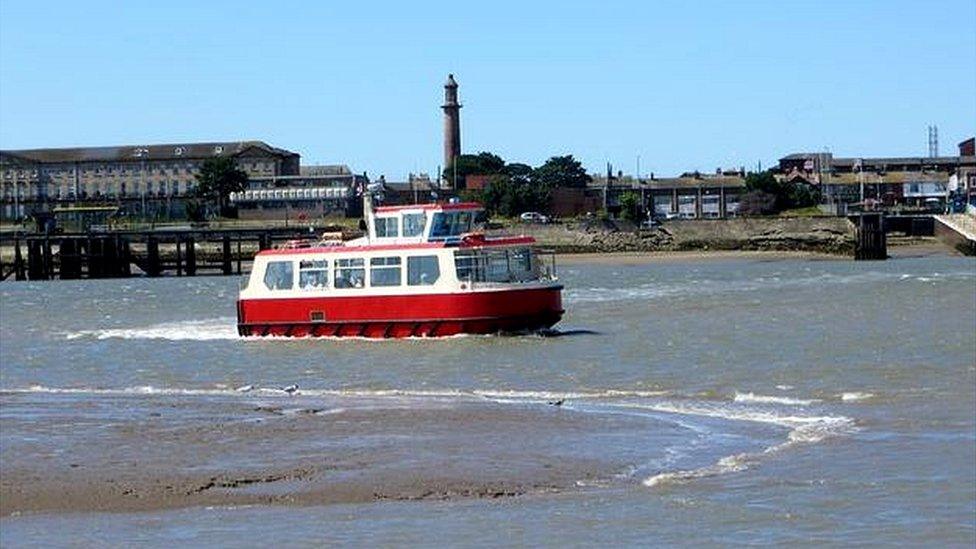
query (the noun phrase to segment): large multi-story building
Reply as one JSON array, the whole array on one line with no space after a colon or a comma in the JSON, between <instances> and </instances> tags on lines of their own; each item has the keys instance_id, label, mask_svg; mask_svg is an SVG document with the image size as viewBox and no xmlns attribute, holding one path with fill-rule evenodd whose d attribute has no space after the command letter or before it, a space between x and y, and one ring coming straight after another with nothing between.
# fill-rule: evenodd
<instances>
[{"instance_id":1,"label":"large multi-story building","mask_svg":"<svg viewBox=\"0 0 976 549\"><path fill-rule=\"evenodd\" d=\"M83 205L118 205L123 212L134 215L157 216L181 215L186 197L196 183L195 175L206 160L218 157L233 158L237 167L253 178L299 175L300 156L296 153L274 147L260 141L229 142L66 148L0 151L0 220L11 221L38 212L48 211L58 206Z\"/></svg>"},{"instance_id":2,"label":"large multi-story building","mask_svg":"<svg viewBox=\"0 0 976 549\"><path fill-rule=\"evenodd\" d=\"M565 189L553 194L552 212L559 216L578 215L581 207L586 211L594 211L594 206L610 213L619 213L621 197L630 193L638 196L644 210L650 216L660 218L679 218L686 219L734 217L738 215L740 196L746 192L744 168L730 170L717 169L715 173L687 172L677 177L660 178L653 175L639 179L619 174L615 177L600 175L595 176L585 191Z\"/></svg>"},{"instance_id":3,"label":"large multi-story building","mask_svg":"<svg viewBox=\"0 0 976 549\"><path fill-rule=\"evenodd\" d=\"M830 153L802 153L792 154L780 159L776 172L778 177L815 186L820 188L824 203L842 205L864 202L867 206L879 204L889 208L894 206L940 211L946 208L948 199L958 196L963 198L976 193L976 158L968 147L972 140L960 142L960 156L918 157L837 158Z\"/></svg>"},{"instance_id":4,"label":"large multi-story building","mask_svg":"<svg viewBox=\"0 0 976 549\"><path fill-rule=\"evenodd\" d=\"M368 181L365 174L354 174L347 165L314 165L301 167L298 175L278 175L250 177L246 191L231 194L231 200L237 206L240 219L315 219L331 215L357 217L362 215L361 193Z\"/></svg>"}]
</instances>

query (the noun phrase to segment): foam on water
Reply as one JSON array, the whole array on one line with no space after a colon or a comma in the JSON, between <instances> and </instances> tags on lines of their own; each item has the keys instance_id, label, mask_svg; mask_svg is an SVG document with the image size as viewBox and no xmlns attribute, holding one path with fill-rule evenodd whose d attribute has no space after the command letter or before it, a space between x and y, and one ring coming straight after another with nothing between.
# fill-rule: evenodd
<instances>
[{"instance_id":1,"label":"foam on water","mask_svg":"<svg viewBox=\"0 0 976 549\"><path fill-rule=\"evenodd\" d=\"M460 334L435 337L373 338L354 336L281 337L273 336L262 337L256 336L244 337L237 334L236 319L231 317L203 320L191 320L163 323L142 327L94 329L64 333L64 337L69 340L90 338L100 340L114 339L131 340L207 341L227 340L256 341L277 339L290 340L354 341L361 342L430 341L449 340L463 338L490 338L495 336L491 334Z\"/></svg>"},{"instance_id":2,"label":"foam on water","mask_svg":"<svg viewBox=\"0 0 976 549\"><path fill-rule=\"evenodd\" d=\"M852 392L845 392L840 395L841 400L846 402L851 401L860 401L869 399L874 398L875 394L868 392L861 392L856 391Z\"/></svg>"},{"instance_id":3,"label":"foam on water","mask_svg":"<svg viewBox=\"0 0 976 549\"><path fill-rule=\"evenodd\" d=\"M788 415L771 410L756 410L751 408L731 407L718 404L701 405L693 403L676 405L664 403L648 407L658 411L723 418L732 420L756 422L789 427L790 431L786 441L768 447L758 452L748 452L722 457L714 464L695 469L664 472L646 478L642 482L647 488L674 482L686 482L696 479L743 471L767 456L778 453L799 444L811 444L819 442L827 438L850 433L856 430L855 422L850 418L843 416L805 416L792 414Z\"/></svg>"},{"instance_id":4,"label":"foam on water","mask_svg":"<svg viewBox=\"0 0 976 549\"><path fill-rule=\"evenodd\" d=\"M734 398L734 402L749 402L754 403L777 404L802 406L806 406L820 401L816 399L802 399L778 396L771 396L756 394L751 392L745 393L736 392Z\"/></svg>"},{"instance_id":5,"label":"foam on water","mask_svg":"<svg viewBox=\"0 0 976 549\"><path fill-rule=\"evenodd\" d=\"M364 398L402 397L407 398L465 398L486 399L494 401L508 400L532 403L552 400L618 398L636 398L657 397L672 394L666 391L610 390L579 392L498 390L457 390L453 389L435 390L393 389L307 389L299 387L297 394L308 396ZM219 384L213 388L172 388L148 386L138 386L118 388L78 387L51 387L36 385L24 388L0 389L0 392L15 393L86 394L101 395L156 395L160 396L203 395L244 396L257 394L274 396L279 395L289 396L281 387L245 386L231 389L225 384Z\"/></svg>"},{"instance_id":6,"label":"foam on water","mask_svg":"<svg viewBox=\"0 0 976 549\"><path fill-rule=\"evenodd\" d=\"M181 341L204 341L241 339L236 330L236 320L232 317L200 320L192 320L157 324L144 327L99 329L78 331L65 334L66 339L92 338L100 340L111 339L137 340L141 339Z\"/></svg>"},{"instance_id":7,"label":"foam on water","mask_svg":"<svg viewBox=\"0 0 976 549\"><path fill-rule=\"evenodd\" d=\"M718 293L750 292L813 286L867 284L890 281L900 281L905 283L959 280L966 280L976 278L976 272L961 270L946 272L937 272L926 275L910 275L875 271L844 274L823 273L815 275L788 278L774 277L763 277L746 280L733 280L689 279L677 283L670 280L643 284L629 287L595 287L571 289L564 290L564 301L574 303L597 303L640 299L649 300L673 296L697 296Z\"/></svg>"},{"instance_id":8,"label":"foam on water","mask_svg":"<svg viewBox=\"0 0 976 549\"><path fill-rule=\"evenodd\" d=\"M797 406L809 406L819 400L767 396L750 393L736 393L731 400L727 397L708 400L661 391L609 390L567 392L563 391L478 389L470 390L450 389L436 390L388 389L299 389L296 395L340 398L481 400L486 399L499 404L543 404L556 400L577 400L586 403L580 408L568 404L565 409L590 413L625 413L629 410L646 411L677 416L717 418L732 421L754 422L789 428L786 440L755 452L739 453L722 457L713 464L693 469L660 472L644 479L641 483L648 487L743 471L770 455L778 453L798 444L814 444L829 438L853 432L857 429L853 419L843 416L798 413ZM192 395L246 398L250 396L294 398L279 387L254 387L245 392L225 387L215 388L161 388L149 386L139 386L120 388L64 388L36 385L25 388L5 389L6 393L87 394L138 396ZM842 400L870 399L871 393L843 393ZM690 425L690 429L707 434L707 430ZM338 413L346 408L335 408L328 413Z\"/></svg>"}]
</instances>

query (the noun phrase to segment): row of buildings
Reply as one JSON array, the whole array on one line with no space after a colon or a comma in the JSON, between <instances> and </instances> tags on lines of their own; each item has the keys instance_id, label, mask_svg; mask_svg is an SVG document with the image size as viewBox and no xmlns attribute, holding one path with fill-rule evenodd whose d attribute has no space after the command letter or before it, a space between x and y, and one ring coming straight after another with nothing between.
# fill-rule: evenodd
<instances>
[{"instance_id":1,"label":"row of buildings","mask_svg":"<svg viewBox=\"0 0 976 549\"><path fill-rule=\"evenodd\" d=\"M263 204L294 204L297 210L318 216L353 213L356 205L348 191L362 185L366 176L353 174L346 166L301 166L299 154L258 141L194 143L0 151L0 221L8 222L59 209L110 206L118 207L118 215L158 219L181 219L185 217L186 204L197 184L196 177L205 161L212 158L232 158L237 167L248 175L248 189L237 198L240 211L253 212L260 218ZM288 199L282 198L282 189L310 191L302 193L288 192Z\"/></svg>"},{"instance_id":2,"label":"row of buildings","mask_svg":"<svg viewBox=\"0 0 976 549\"><path fill-rule=\"evenodd\" d=\"M0 151L0 221L10 222L43 212L90 206L115 206L120 216L161 219L182 219L201 167L208 158L229 157L250 177L247 190L232 197L242 219L319 218L331 215L360 216L359 196L368 179L343 165L301 166L299 154L258 141L231 142ZM942 157L840 158L828 153L801 153L784 156L773 170L776 177L820 188L826 210L842 213L849 207L943 211L953 196L976 201L976 156L973 151L973 138L959 144L959 155ZM737 215L740 196L746 191L744 169L705 174L694 172L671 178L614 176L596 176L586 189L555 189L550 213L559 216L573 216L600 210L615 212L624 193L638 193L648 213L659 217L718 218ZM388 203L413 203L451 196L451 191L425 174L411 175L405 182L382 182Z\"/></svg>"},{"instance_id":3,"label":"row of buildings","mask_svg":"<svg viewBox=\"0 0 976 549\"><path fill-rule=\"evenodd\" d=\"M783 157L771 171L779 179L819 189L824 212L842 215L851 210L871 210L937 212L968 203L976 205L976 156L973 137L958 144L958 156L913 157L835 157L830 153L795 153ZM647 213L655 217L716 218L736 216L740 197L747 191L745 169L734 170L716 170L714 174L687 173L675 178L633 178L619 174L615 177L597 176L585 192L569 196L564 193L554 195L553 214L572 215L580 211L594 211L601 208L611 212L619 208L620 197L627 193L640 193Z\"/></svg>"}]
</instances>

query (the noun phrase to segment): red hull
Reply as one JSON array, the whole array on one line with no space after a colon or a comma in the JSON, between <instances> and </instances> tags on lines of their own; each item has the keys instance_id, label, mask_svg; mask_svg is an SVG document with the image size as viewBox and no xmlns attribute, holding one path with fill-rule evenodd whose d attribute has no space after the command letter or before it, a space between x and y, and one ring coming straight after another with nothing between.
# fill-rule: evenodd
<instances>
[{"instance_id":1,"label":"red hull","mask_svg":"<svg viewBox=\"0 0 976 549\"><path fill-rule=\"evenodd\" d=\"M238 302L238 332L243 335L367 337L371 338L436 337L460 334L480 334L534 330L549 328L560 320L563 313L561 302L561 286L541 288L431 295L363 296L344 296L242 300Z\"/></svg>"}]
</instances>

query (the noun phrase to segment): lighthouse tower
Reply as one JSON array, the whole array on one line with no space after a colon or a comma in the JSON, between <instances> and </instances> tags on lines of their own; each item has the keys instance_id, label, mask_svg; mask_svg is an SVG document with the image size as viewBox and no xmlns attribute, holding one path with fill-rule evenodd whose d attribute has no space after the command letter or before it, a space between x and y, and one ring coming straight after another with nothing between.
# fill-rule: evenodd
<instances>
[{"instance_id":1,"label":"lighthouse tower","mask_svg":"<svg viewBox=\"0 0 976 549\"><path fill-rule=\"evenodd\" d=\"M458 84L454 79L453 74L449 74L447 81L444 86L445 92L445 99L444 103L441 107L444 112L444 164L445 169L454 164L455 159L461 154L460 137L460 120L459 111L462 106L458 101Z\"/></svg>"}]
</instances>

